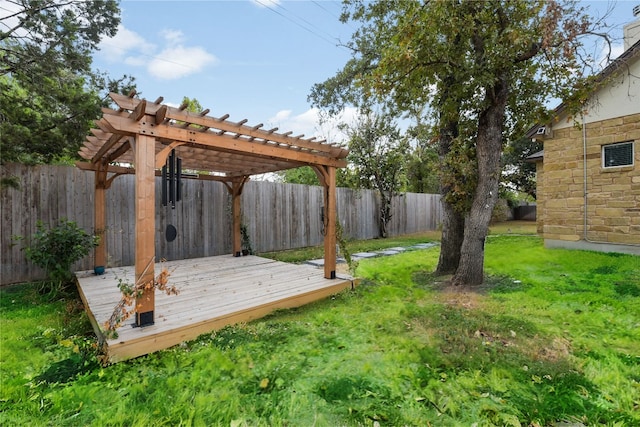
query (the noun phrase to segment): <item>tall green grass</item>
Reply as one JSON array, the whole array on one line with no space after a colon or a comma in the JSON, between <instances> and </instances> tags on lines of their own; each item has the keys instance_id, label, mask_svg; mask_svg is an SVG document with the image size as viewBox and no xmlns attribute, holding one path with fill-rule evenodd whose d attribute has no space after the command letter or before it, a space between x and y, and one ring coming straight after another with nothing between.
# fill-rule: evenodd
<instances>
[{"instance_id":1,"label":"tall green grass","mask_svg":"<svg viewBox=\"0 0 640 427\"><path fill-rule=\"evenodd\" d=\"M358 273L364 280L359 288L301 308L277 312L256 322L228 327L171 349L107 367L98 366L84 335L91 329L72 298L51 303L28 284L2 291L0 298L0 373L2 379L0 425L227 426L448 425L551 425L561 421L597 425L623 426L640 424L640 257L545 249L537 237L490 236L486 249L487 283L475 291L452 289L430 274L437 262L438 248L361 261Z\"/></svg>"}]
</instances>

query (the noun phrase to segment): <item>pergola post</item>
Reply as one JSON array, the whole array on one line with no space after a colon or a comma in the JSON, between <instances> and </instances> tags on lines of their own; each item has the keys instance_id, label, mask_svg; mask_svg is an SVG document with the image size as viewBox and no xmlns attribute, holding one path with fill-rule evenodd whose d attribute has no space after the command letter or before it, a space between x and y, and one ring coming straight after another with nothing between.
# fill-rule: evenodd
<instances>
[{"instance_id":1,"label":"pergola post","mask_svg":"<svg viewBox=\"0 0 640 427\"><path fill-rule=\"evenodd\" d=\"M241 224L242 220L241 211L241 197L244 185L249 178L249 176L243 176L241 179L232 181L230 186L226 181L224 183L232 197L232 252L234 257L239 257L241 254L242 246L241 237Z\"/></svg>"},{"instance_id":2,"label":"pergola post","mask_svg":"<svg viewBox=\"0 0 640 427\"><path fill-rule=\"evenodd\" d=\"M232 198L232 207L233 229L233 253L235 257L239 257L241 254L241 200L240 195L238 191L239 183L234 181L233 185Z\"/></svg>"},{"instance_id":3,"label":"pergola post","mask_svg":"<svg viewBox=\"0 0 640 427\"><path fill-rule=\"evenodd\" d=\"M336 219L337 215L336 200L336 167L327 166L323 168L325 181L324 184L325 189L324 196L324 202L325 210L324 214L325 222L324 249L324 277L328 279L336 279Z\"/></svg>"},{"instance_id":4,"label":"pergola post","mask_svg":"<svg viewBox=\"0 0 640 427\"><path fill-rule=\"evenodd\" d=\"M155 277L154 267L155 257L155 137L137 134L135 138L134 150L135 160L135 284L140 285L153 284ZM136 313L135 318L136 326L146 326L154 323L155 286L145 287L142 295L136 299Z\"/></svg>"},{"instance_id":5,"label":"pergola post","mask_svg":"<svg viewBox=\"0 0 640 427\"><path fill-rule=\"evenodd\" d=\"M105 228L106 230L106 200L107 178L107 172L106 168L101 168L95 171L94 209L94 233L100 238L99 243L94 252L94 267L106 267L107 261L107 246Z\"/></svg>"}]
</instances>

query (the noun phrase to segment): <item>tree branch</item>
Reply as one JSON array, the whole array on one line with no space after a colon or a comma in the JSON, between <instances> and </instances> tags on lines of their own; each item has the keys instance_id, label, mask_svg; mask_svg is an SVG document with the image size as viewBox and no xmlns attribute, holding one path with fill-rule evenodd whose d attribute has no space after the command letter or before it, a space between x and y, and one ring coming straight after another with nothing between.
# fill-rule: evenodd
<instances>
[{"instance_id":1,"label":"tree branch","mask_svg":"<svg viewBox=\"0 0 640 427\"><path fill-rule=\"evenodd\" d=\"M67 6L76 3L73 1L68 1L65 3L54 3L46 4L41 7L39 7L32 9L24 9L13 14L3 17L0 21L17 17L24 14L24 18L19 18L19 24L14 27L8 31L0 33L0 41L7 39L12 34L20 28L24 26L24 24L28 22L38 14L43 11L53 8L58 9L58 8Z\"/></svg>"}]
</instances>

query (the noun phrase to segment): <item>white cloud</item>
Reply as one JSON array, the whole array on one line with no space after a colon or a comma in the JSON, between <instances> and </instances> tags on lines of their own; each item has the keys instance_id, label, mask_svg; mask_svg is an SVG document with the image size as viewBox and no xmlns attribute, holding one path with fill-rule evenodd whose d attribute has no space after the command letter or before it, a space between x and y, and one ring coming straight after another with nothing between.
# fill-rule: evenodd
<instances>
[{"instance_id":1,"label":"white cloud","mask_svg":"<svg viewBox=\"0 0 640 427\"><path fill-rule=\"evenodd\" d=\"M252 3L257 6L263 8L272 8L276 6L280 5L281 1L279 0L251 0Z\"/></svg>"},{"instance_id":2,"label":"white cloud","mask_svg":"<svg viewBox=\"0 0 640 427\"><path fill-rule=\"evenodd\" d=\"M621 40L620 42L609 45L604 44L596 45L599 51L596 57L596 68L601 70L603 69L624 52L624 46Z\"/></svg>"},{"instance_id":3,"label":"white cloud","mask_svg":"<svg viewBox=\"0 0 640 427\"><path fill-rule=\"evenodd\" d=\"M151 52L155 51L155 45L146 41L143 37L120 24L117 32L115 36L111 38L105 38L100 42L99 47L101 53L108 62L119 62L129 58L132 53Z\"/></svg>"},{"instance_id":4,"label":"white cloud","mask_svg":"<svg viewBox=\"0 0 640 427\"><path fill-rule=\"evenodd\" d=\"M279 132L284 132L291 131L296 136L303 133L305 137L320 136L318 130L317 132L318 118L315 109L311 109L299 115L292 115L293 111L291 110L283 110L279 111L272 117L268 119L269 126L279 128Z\"/></svg>"},{"instance_id":5,"label":"white cloud","mask_svg":"<svg viewBox=\"0 0 640 427\"><path fill-rule=\"evenodd\" d=\"M270 122L277 123L283 121L288 120L291 115L292 111L293 110L281 110L273 117L269 119Z\"/></svg>"},{"instance_id":6,"label":"white cloud","mask_svg":"<svg viewBox=\"0 0 640 427\"><path fill-rule=\"evenodd\" d=\"M179 30L167 29L162 31L161 30L161 34L166 41L171 45L174 45L179 44L185 41L185 37L183 32Z\"/></svg>"},{"instance_id":7,"label":"white cloud","mask_svg":"<svg viewBox=\"0 0 640 427\"><path fill-rule=\"evenodd\" d=\"M137 33L119 25L117 34L112 38L104 39L100 44L100 54L109 62L120 62L133 67L145 68L150 75L160 80L171 80L181 78L202 71L207 65L215 65L218 61L214 55L206 51L203 47L186 45L186 37L182 31L174 29L165 29L160 32L165 48L159 52L156 45L147 41Z\"/></svg>"},{"instance_id":8,"label":"white cloud","mask_svg":"<svg viewBox=\"0 0 640 427\"><path fill-rule=\"evenodd\" d=\"M147 71L153 76L159 79L168 80L177 79L203 70L208 65L217 63L217 58L213 55L207 52L204 48L198 47L186 47L179 45L174 47L170 47L157 54L147 65Z\"/></svg>"},{"instance_id":9,"label":"white cloud","mask_svg":"<svg viewBox=\"0 0 640 427\"><path fill-rule=\"evenodd\" d=\"M341 123L354 123L358 115L357 109L350 107L345 109L336 117L321 122L321 117L320 110L316 108L311 108L301 114L293 115L291 110L281 110L268 120L269 125L273 127L278 127L280 132L292 131L294 136L305 134L304 138L309 138L314 136L320 139L325 139L331 143L344 143L346 140L346 135L337 127Z\"/></svg>"},{"instance_id":10,"label":"white cloud","mask_svg":"<svg viewBox=\"0 0 640 427\"><path fill-rule=\"evenodd\" d=\"M620 44L613 44L612 47L611 58L614 59L620 56L624 51L624 47L623 43L618 43Z\"/></svg>"},{"instance_id":11,"label":"white cloud","mask_svg":"<svg viewBox=\"0 0 640 427\"><path fill-rule=\"evenodd\" d=\"M148 58L137 56L139 57L129 56L121 60L127 65L128 65L136 67L144 67L148 61Z\"/></svg>"}]
</instances>

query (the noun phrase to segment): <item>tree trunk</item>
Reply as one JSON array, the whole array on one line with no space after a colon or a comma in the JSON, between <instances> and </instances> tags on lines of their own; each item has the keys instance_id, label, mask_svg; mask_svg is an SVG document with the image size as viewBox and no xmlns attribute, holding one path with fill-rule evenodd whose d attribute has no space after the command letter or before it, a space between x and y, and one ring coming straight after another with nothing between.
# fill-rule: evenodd
<instances>
[{"instance_id":1,"label":"tree trunk","mask_svg":"<svg viewBox=\"0 0 640 427\"><path fill-rule=\"evenodd\" d=\"M488 107L480 113L478 120L478 130L476 148L476 155L478 166L478 180L470 210L465 218L464 235L458 268L452 280L454 285L469 285L473 286L482 284L484 277L484 245L494 207L498 198L498 193L501 169L500 161L502 150L502 133L505 116L505 110L509 89L506 77L502 76L493 87L487 89Z\"/></svg>"},{"instance_id":2,"label":"tree trunk","mask_svg":"<svg viewBox=\"0 0 640 427\"><path fill-rule=\"evenodd\" d=\"M460 252L464 236L464 216L455 210L452 205L443 200L443 223L440 254L438 264L434 273L440 275L451 274L455 273L458 267L460 259Z\"/></svg>"},{"instance_id":3,"label":"tree trunk","mask_svg":"<svg viewBox=\"0 0 640 427\"><path fill-rule=\"evenodd\" d=\"M388 238L388 232L387 227L391 217L391 196L387 197L384 191L379 191L380 200L379 217L379 236L382 238Z\"/></svg>"},{"instance_id":4,"label":"tree trunk","mask_svg":"<svg viewBox=\"0 0 640 427\"><path fill-rule=\"evenodd\" d=\"M439 259L435 272L438 275L453 274L457 270L460 258L460 251L464 235L464 216L451 204L444 200L451 189L451 185L443 184L441 178L440 192L442 197L443 209L443 217L441 247ZM448 120L441 128L438 144L438 151L440 163L443 167L446 164L445 159L451 150L451 146L453 141L459 134L457 115L456 113L452 119ZM450 78L449 78L446 84L453 85ZM459 102L457 102L458 109L459 111Z\"/></svg>"}]
</instances>

